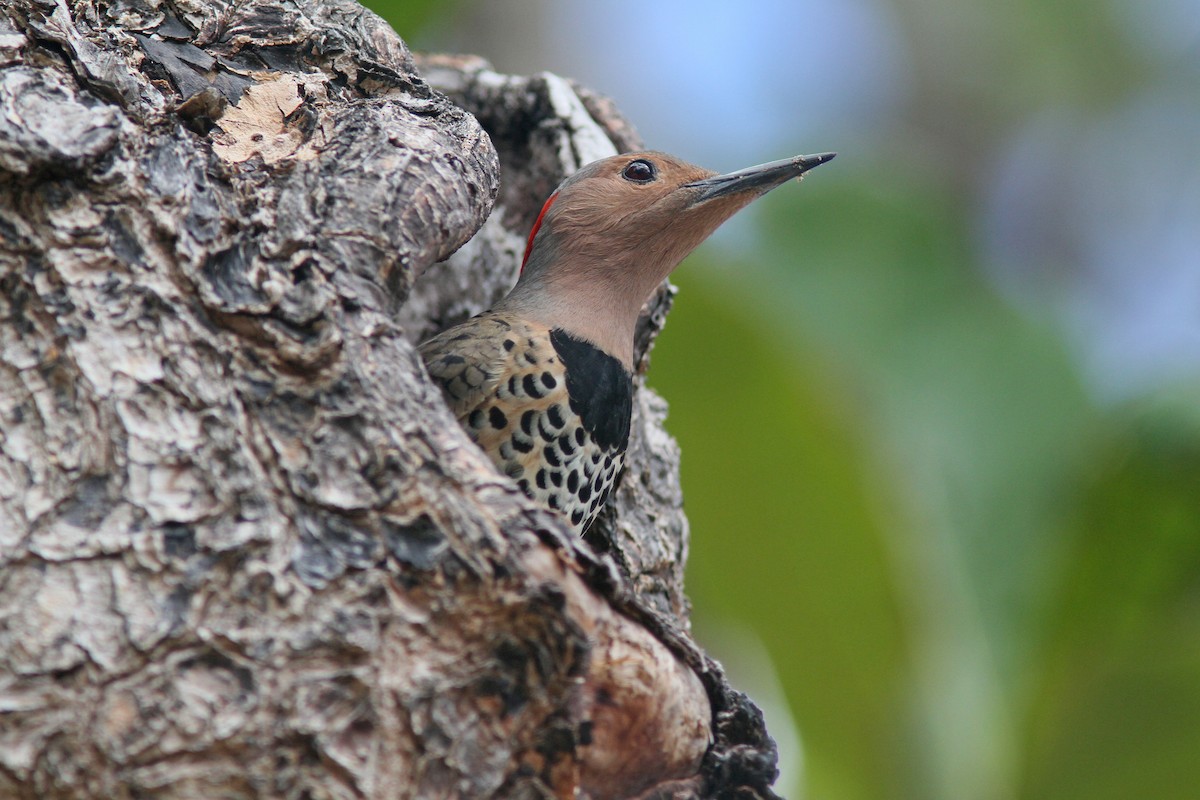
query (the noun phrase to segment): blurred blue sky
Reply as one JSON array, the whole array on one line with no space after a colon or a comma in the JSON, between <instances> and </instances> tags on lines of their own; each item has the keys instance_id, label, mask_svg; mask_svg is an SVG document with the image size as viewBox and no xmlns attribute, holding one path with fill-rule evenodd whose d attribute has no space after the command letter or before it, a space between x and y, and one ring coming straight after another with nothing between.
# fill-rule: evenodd
<instances>
[{"instance_id":1,"label":"blurred blue sky","mask_svg":"<svg viewBox=\"0 0 1200 800\"><path fill-rule=\"evenodd\" d=\"M1090 386L1101 400L1121 400L1196 374L1200 361L1200 116L1195 89L1187 98L1169 86L1152 86L1094 115L1067 109L1050 109L1030 117L1004 144L985 190L987 197L979 222L993 280L1024 307L1044 308L1059 317L1070 332Z\"/></svg>"},{"instance_id":2,"label":"blurred blue sky","mask_svg":"<svg viewBox=\"0 0 1200 800\"><path fill-rule=\"evenodd\" d=\"M846 132L864 133L880 128L903 104L908 75L902 39L886 6L867 0L811 0L789 3L772 0L669 2L646 3L633 0L599 3L572 0L551 5L552 43L603 42L604 46L579 49L554 47L554 55L577 69L580 79L612 93L654 147L689 154L689 158L725 170L768 160L798 147L820 150L819 140L840 137L842 148L854 146Z\"/></svg>"}]
</instances>

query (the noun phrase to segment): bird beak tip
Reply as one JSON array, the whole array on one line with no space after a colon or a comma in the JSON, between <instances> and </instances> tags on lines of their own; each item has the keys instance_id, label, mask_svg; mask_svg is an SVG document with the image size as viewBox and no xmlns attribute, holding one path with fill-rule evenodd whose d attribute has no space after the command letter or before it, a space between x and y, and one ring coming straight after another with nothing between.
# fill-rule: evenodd
<instances>
[{"instance_id":1,"label":"bird beak tip","mask_svg":"<svg viewBox=\"0 0 1200 800\"><path fill-rule=\"evenodd\" d=\"M828 152L811 155L802 155L767 163L730 173L712 176L686 184L684 188L702 190L692 203L697 204L716 198L752 191L763 193L780 185L793 177L799 178L812 169L833 159L837 153Z\"/></svg>"},{"instance_id":2,"label":"bird beak tip","mask_svg":"<svg viewBox=\"0 0 1200 800\"><path fill-rule=\"evenodd\" d=\"M809 155L797 156L794 160L797 165L802 168L802 174L820 165L828 162L834 159L837 155L836 151Z\"/></svg>"}]
</instances>

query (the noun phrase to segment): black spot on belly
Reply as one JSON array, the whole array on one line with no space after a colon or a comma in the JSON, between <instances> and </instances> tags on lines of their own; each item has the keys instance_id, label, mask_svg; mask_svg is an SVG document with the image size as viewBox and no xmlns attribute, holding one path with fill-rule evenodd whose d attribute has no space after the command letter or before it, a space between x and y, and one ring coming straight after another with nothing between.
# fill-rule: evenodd
<instances>
[{"instance_id":1,"label":"black spot on belly","mask_svg":"<svg viewBox=\"0 0 1200 800\"><path fill-rule=\"evenodd\" d=\"M538 400L546 394L538 385L533 374L526 374L522 380L522 387L527 395Z\"/></svg>"},{"instance_id":2,"label":"black spot on belly","mask_svg":"<svg viewBox=\"0 0 1200 800\"><path fill-rule=\"evenodd\" d=\"M548 389L552 389L556 387L557 381L549 371L541 373L541 383Z\"/></svg>"},{"instance_id":3,"label":"black spot on belly","mask_svg":"<svg viewBox=\"0 0 1200 800\"><path fill-rule=\"evenodd\" d=\"M571 470L568 475L567 482L567 490L573 493L577 491L579 484L579 473L575 470Z\"/></svg>"},{"instance_id":4,"label":"black spot on belly","mask_svg":"<svg viewBox=\"0 0 1200 800\"><path fill-rule=\"evenodd\" d=\"M514 436L512 440L512 445L515 450L522 453L529 453L534 449L534 445L532 441L523 438L519 436Z\"/></svg>"},{"instance_id":5,"label":"black spot on belly","mask_svg":"<svg viewBox=\"0 0 1200 800\"><path fill-rule=\"evenodd\" d=\"M502 429L506 427L508 422L506 416L498 406L492 406L488 412L490 424L497 429Z\"/></svg>"},{"instance_id":6,"label":"black spot on belly","mask_svg":"<svg viewBox=\"0 0 1200 800\"><path fill-rule=\"evenodd\" d=\"M581 418L584 428L602 448L624 450L628 444L632 406L632 378L618 360L588 342L573 337L561 329L553 329L550 334L551 342L565 366L566 384L572 410Z\"/></svg>"},{"instance_id":7,"label":"black spot on belly","mask_svg":"<svg viewBox=\"0 0 1200 800\"><path fill-rule=\"evenodd\" d=\"M565 421L562 415L561 407L557 404L552 404L547 410L546 414L549 422L555 430L564 427Z\"/></svg>"},{"instance_id":8,"label":"black spot on belly","mask_svg":"<svg viewBox=\"0 0 1200 800\"><path fill-rule=\"evenodd\" d=\"M543 455L546 461L552 466L561 466L562 462L552 443L543 449Z\"/></svg>"},{"instance_id":9,"label":"black spot on belly","mask_svg":"<svg viewBox=\"0 0 1200 800\"><path fill-rule=\"evenodd\" d=\"M528 436L533 436L533 426L536 416L536 412L532 409L524 412L521 417L520 426L522 431Z\"/></svg>"},{"instance_id":10,"label":"black spot on belly","mask_svg":"<svg viewBox=\"0 0 1200 800\"><path fill-rule=\"evenodd\" d=\"M584 513L583 509L580 508L575 510L571 515L571 520L574 525L579 525L583 519Z\"/></svg>"}]
</instances>

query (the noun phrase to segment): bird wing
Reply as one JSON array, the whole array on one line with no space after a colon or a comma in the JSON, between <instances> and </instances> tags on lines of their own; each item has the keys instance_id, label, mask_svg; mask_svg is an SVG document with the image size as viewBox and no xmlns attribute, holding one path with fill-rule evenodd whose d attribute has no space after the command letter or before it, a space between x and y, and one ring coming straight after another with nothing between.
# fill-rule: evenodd
<instances>
[{"instance_id":1,"label":"bird wing","mask_svg":"<svg viewBox=\"0 0 1200 800\"><path fill-rule=\"evenodd\" d=\"M461 422L488 397L493 393L502 377L511 371L512 344L506 348L505 342L514 340L512 323L500 317L485 313L439 334L420 345L418 350L432 378L441 388L452 411Z\"/></svg>"}]
</instances>

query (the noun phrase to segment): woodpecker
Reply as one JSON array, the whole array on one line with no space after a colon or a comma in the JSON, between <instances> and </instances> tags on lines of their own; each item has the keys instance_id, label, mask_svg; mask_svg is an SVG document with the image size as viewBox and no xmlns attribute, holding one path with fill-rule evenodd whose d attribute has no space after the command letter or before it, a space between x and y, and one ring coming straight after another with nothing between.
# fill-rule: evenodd
<instances>
[{"instance_id":1,"label":"woodpecker","mask_svg":"<svg viewBox=\"0 0 1200 800\"><path fill-rule=\"evenodd\" d=\"M634 152L595 161L562 182L545 203L529 234L519 279L508 295L491 309L426 341L418 348L428 370L467 433L527 495L561 513L578 533L582 533L602 508L623 464L631 424L635 325L645 301L683 259L729 217L766 192L834 158L834 153L798 156L720 175L660 152Z\"/></svg>"}]
</instances>

